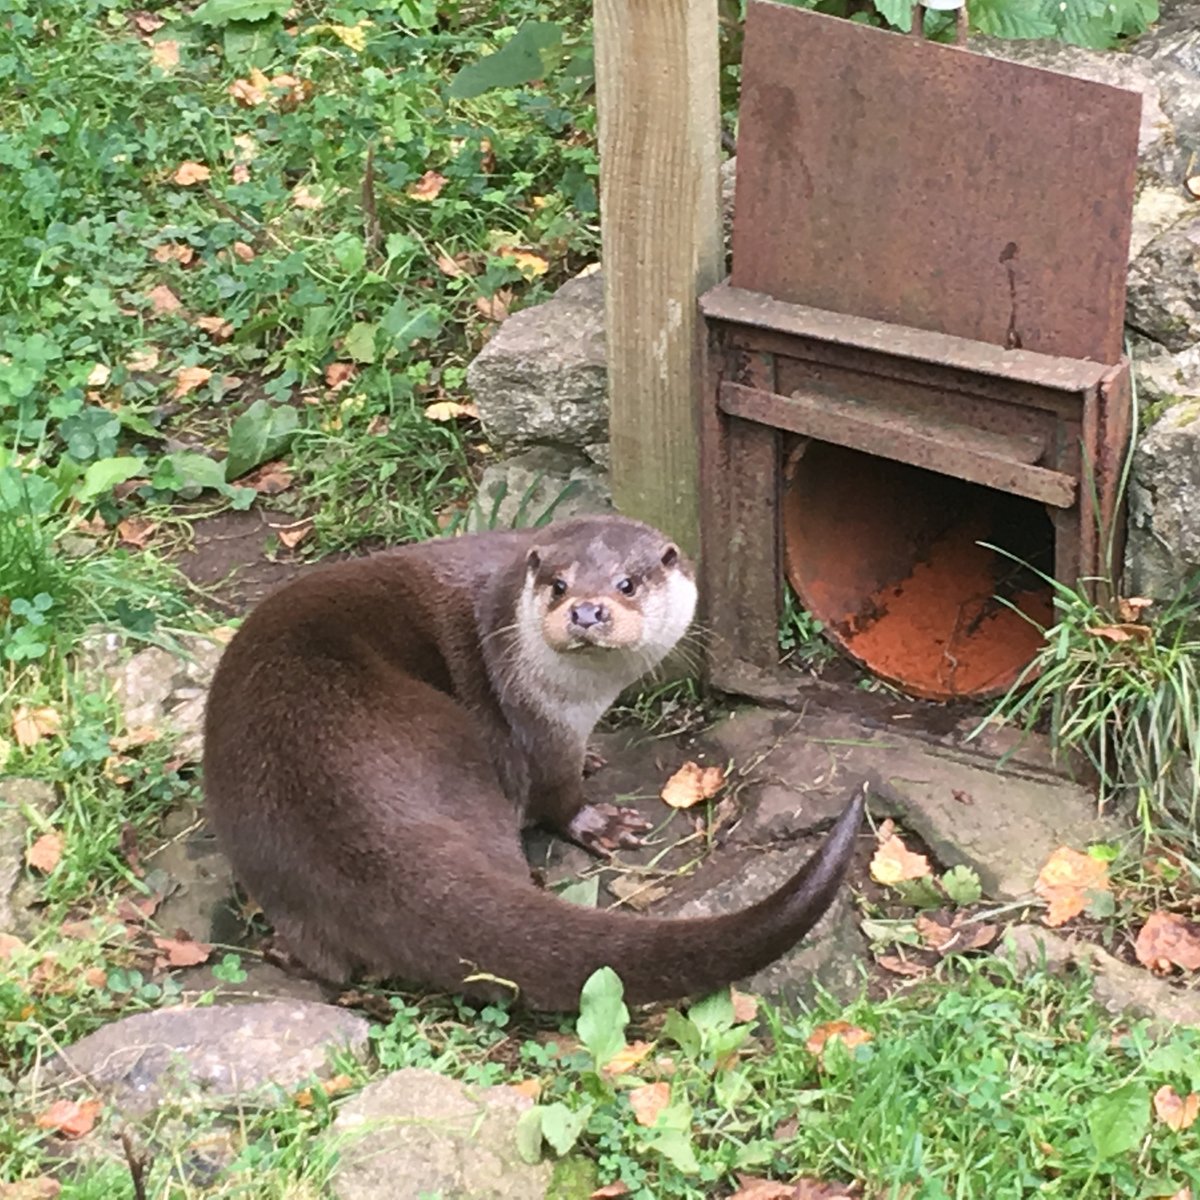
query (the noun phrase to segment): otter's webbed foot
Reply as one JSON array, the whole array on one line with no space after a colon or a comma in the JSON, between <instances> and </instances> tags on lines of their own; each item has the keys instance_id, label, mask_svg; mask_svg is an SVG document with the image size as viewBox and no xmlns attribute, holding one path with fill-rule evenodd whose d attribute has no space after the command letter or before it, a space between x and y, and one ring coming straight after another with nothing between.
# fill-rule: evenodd
<instances>
[{"instance_id":1,"label":"otter's webbed foot","mask_svg":"<svg viewBox=\"0 0 1200 1200\"><path fill-rule=\"evenodd\" d=\"M595 774L607 765L607 759L593 747L589 746L586 751L583 760L582 773L585 778Z\"/></svg>"},{"instance_id":2,"label":"otter's webbed foot","mask_svg":"<svg viewBox=\"0 0 1200 1200\"><path fill-rule=\"evenodd\" d=\"M634 808L609 804L588 804L579 809L567 827L566 836L590 852L605 858L618 848L636 849L642 845L642 835L653 827L653 823L647 820Z\"/></svg>"}]
</instances>

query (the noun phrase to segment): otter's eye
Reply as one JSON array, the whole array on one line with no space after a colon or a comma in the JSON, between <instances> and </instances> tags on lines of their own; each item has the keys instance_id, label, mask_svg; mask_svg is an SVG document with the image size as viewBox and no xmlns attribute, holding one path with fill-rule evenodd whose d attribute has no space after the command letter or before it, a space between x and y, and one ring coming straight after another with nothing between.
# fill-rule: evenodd
<instances>
[{"instance_id":1,"label":"otter's eye","mask_svg":"<svg viewBox=\"0 0 1200 1200\"><path fill-rule=\"evenodd\" d=\"M560 578L556 578L551 585L551 592L554 597L560 597L566 593L567 589L567 585L566 581Z\"/></svg>"},{"instance_id":2,"label":"otter's eye","mask_svg":"<svg viewBox=\"0 0 1200 1200\"><path fill-rule=\"evenodd\" d=\"M634 581L627 576L617 581L616 585L616 589L624 595L629 596L633 595L636 589L636 585Z\"/></svg>"}]
</instances>

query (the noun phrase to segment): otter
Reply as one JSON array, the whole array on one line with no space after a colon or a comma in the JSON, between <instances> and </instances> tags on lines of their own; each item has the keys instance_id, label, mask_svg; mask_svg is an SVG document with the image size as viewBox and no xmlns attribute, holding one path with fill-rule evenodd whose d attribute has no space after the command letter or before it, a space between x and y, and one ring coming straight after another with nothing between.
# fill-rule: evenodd
<instances>
[{"instance_id":1,"label":"otter","mask_svg":"<svg viewBox=\"0 0 1200 1200\"><path fill-rule=\"evenodd\" d=\"M528 1008L574 1010L588 975L606 964L619 973L631 1003L671 1000L709 992L766 966L800 939L830 905L850 859L863 814L864 797L853 798L811 860L767 899L727 916L675 919L582 908L536 887L523 852L522 827L539 823L598 854L637 844L649 825L633 809L585 802L582 779L588 736L619 693L663 660L690 627L698 597L691 566L675 544L646 524L613 515L417 543L313 569L268 597L251 612L222 655L207 701L203 766L207 817L240 882L268 917L290 955L315 975L337 983L362 973L488 998L514 992Z\"/></svg>"}]
</instances>

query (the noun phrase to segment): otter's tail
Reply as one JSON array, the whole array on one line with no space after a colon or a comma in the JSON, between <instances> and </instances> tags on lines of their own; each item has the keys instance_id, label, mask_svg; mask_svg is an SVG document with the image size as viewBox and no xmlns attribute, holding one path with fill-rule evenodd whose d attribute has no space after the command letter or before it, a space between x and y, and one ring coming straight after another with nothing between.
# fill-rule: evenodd
<instances>
[{"instance_id":1,"label":"otter's tail","mask_svg":"<svg viewBox=\"0 0 1200 1200\"><path fill-rule=\"evenodd\" d=\"M527 1006L548 1010L575 1010L584 981L598 968L609 965L621 976L629 1002L643 1003L708 993L765 967L797 943L828 909L844 876L865 811L865 787L848 804L822 844L793 877L762 901L731 914L701 918L659 918L574 906L488 865L485 858L471 865L479 872L471 886L442 894L437 911L422 914L433 926L420 941L435 953L420 964L420 978L456 990L495 995L497 980L515 986ZM461 882L466 865L459 851L456 876ZM453 959L444 953L453 946Z\"/></svg>"}]
</instances>

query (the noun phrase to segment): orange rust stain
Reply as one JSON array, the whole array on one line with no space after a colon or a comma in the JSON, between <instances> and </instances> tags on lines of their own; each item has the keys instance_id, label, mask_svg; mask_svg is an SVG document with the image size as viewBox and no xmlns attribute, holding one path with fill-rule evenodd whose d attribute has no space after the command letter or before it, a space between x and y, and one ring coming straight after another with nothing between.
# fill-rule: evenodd
<instances>
[{"instance_id":1,"label":"orange rust stain","mask_svg":"<svg viewBox=\"0 0 1200 1200\"><path fill-rule=\"evenodd\" d=\"M1043 643L1040 628L1052 622L1053 608L1050 588L1025 591L1007 597L1037 625L996 601L997 574L1015 566L976 543L987 532L973 521L963 521L931 546L928 559L917 564L906 580L879 589L859 611L872 615L851 620L841 639L849 652L882 677L897 683L914 695L938 699L994 693L1008 686Z\"/></svg>"}]
</instances>

